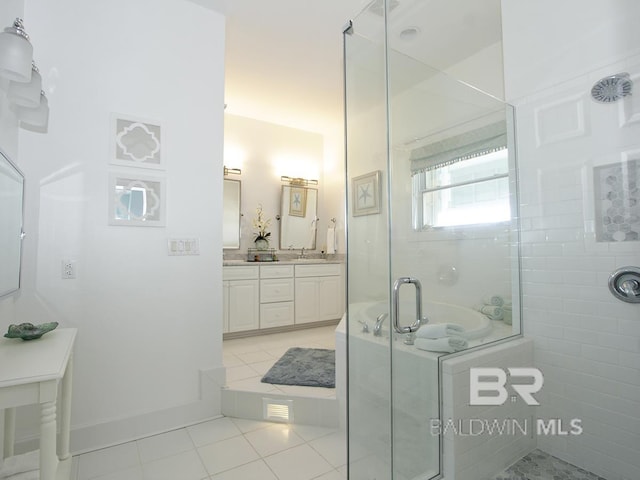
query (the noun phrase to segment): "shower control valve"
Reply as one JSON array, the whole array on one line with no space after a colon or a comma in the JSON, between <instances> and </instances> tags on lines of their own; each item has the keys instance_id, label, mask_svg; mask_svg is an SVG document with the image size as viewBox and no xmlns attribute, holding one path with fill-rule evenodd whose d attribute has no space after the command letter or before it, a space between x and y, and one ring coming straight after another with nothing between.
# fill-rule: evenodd
<instances>
[{"instance_id":1,"label":"shower control valve","mask_svg":"<svg viewBox=\"0 0 640 480\"><path fill-rule=\"evenodd\" d=\"M613 272L609 278L609 289L615 297L623 301L631 303L640 303L640 268L629 266L623 267Z\"/></svg>"}]
</instances>

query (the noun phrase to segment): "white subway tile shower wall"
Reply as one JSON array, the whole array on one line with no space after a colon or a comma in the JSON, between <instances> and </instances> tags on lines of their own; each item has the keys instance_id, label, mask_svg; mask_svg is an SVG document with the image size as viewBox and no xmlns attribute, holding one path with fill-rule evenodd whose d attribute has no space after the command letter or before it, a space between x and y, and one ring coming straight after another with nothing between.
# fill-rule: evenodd
<instances>
[{"instance_id":1,"label":"white subway tile shower wall","mask_svg":"<svg viewBox=\"0 0 640 480\"><path fill-rule=\"evenodd\" d=\"M470 369L480 367L486 368L529 367L533 364L533 341L529 339L517 339L443 361L442 371L443 401L442 419L444 426L449 419L454 420L454 425L463 425L458 433L454 428L447 428L444 437L444 474L446 479L465 480L475 480L489 477L512 464L535 448L535 437L530 434L536 407L530 406L521 401L516 402L508 401L502 406L469 406L470 376ZM527 430L526 436L515 430L508 434L489 433L489 428L481 435L468 435L469 430L477 430L478 422L486 421L490 425L497 421L503 427L514 420ZM470 429L471 418L475 424L475 429ZM512 385L509 379L508 388ZM467 435L463 432L466 427Z\"/></svg>"},{"instance_id":2,"label":"white subway tile shower wall","mask_svg":"<svg viewBox=\"0 0 640 480\"><path fill-rule=\"evenodd\" d=\"M523 99L517 106L517 120L522 208L523 302L526 336L535 338L535 363L544 372L545 384L539 396L538 418L581 418L584 431L580 436L538 436L538 448L612 480L640 479L640 460L637 449L640 444L640 305L623 303L612 296L607 287L608 276L616 269L626 265L640 265L640 241L600 242L596 240L596 193L594 189L594 169L634 158L640 148L640 101L629 97L613 104L597 104L590 99L590 88L600 77L627 70L634 78L640 74L640 57L590 73Z\"/></svg>"}]
</instances>

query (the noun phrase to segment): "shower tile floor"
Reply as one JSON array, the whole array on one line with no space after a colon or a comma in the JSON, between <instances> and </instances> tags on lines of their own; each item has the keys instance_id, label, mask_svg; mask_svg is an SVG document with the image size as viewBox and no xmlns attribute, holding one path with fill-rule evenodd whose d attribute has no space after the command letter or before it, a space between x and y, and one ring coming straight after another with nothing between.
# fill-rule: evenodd
<instances>
[{"instance_id":1,"label":"shower tile floor","mask_svg":"<svg viewBox=\"0 0 640 480\"><path fill-rule=\"evenodd\" d=\"M336 393L334 388L311 387L279 385L262 383L261 378L289 348L296 347L335 349L335 331L336 325L332 325L289 332L226 340L223 343L223 361L227 371L227 387L236 390L266 393L268 392L311 397L326 397L335 398Z\"/></svg>"},{"instance_id":2,"label":"shower tile floor","mask_svg":"<svg viewBox=\"0 0 640 480\"><path fill-rule=\"evenodd\" d=\"M535 450L496 476L493 480L605 480L607 479L581 469L573 465L544 452L539 450Z\"/></svg>"}]
</instances>

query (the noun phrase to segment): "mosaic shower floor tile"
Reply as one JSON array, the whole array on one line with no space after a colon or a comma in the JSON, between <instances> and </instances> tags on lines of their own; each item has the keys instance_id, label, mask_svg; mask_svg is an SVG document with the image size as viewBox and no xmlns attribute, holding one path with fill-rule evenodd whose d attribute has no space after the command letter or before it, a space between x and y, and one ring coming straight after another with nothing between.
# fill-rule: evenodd
<instances>
[{"instance_id":1,"label":"mosaic shower floor tile","mask_svg":"<svg viewBox=\"0 0 640 480\"><path fill-rule=\"evenodd\" d=\"M493 478L493 480L607 480L604 478L579 468L544 452L539 450L535 450Z\"/></svg>"}]
</instances>

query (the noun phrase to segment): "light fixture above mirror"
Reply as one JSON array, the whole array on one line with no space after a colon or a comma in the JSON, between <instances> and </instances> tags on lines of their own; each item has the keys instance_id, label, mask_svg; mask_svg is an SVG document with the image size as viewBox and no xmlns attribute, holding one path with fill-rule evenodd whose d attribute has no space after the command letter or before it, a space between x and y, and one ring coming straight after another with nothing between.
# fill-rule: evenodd
<instances>
[{"instance_id":1,"label":"light fixture above mirror","mask_svg":"<svg viewBox=\"0 0 640 480\"><path fill-rule=\"evenodd\" d=\"M237 168L229 168L225 166L223 168L223 172L224 176L227 176L231 174L237 175L241 175L241 169Z\"/></svg>"},{"instance_id":2,"label":"light fixture above mirror","mask_svg":"<svg viewBox=\"0 0 640 480\"><path fill-rule=\"evenodd\" d=\"M286 176L281 176L281 181L284 182L288 183L291 185L303 186L312 185L318 185L318 180L314 179L294 178Z\"/></svg>"}]
</instances>

